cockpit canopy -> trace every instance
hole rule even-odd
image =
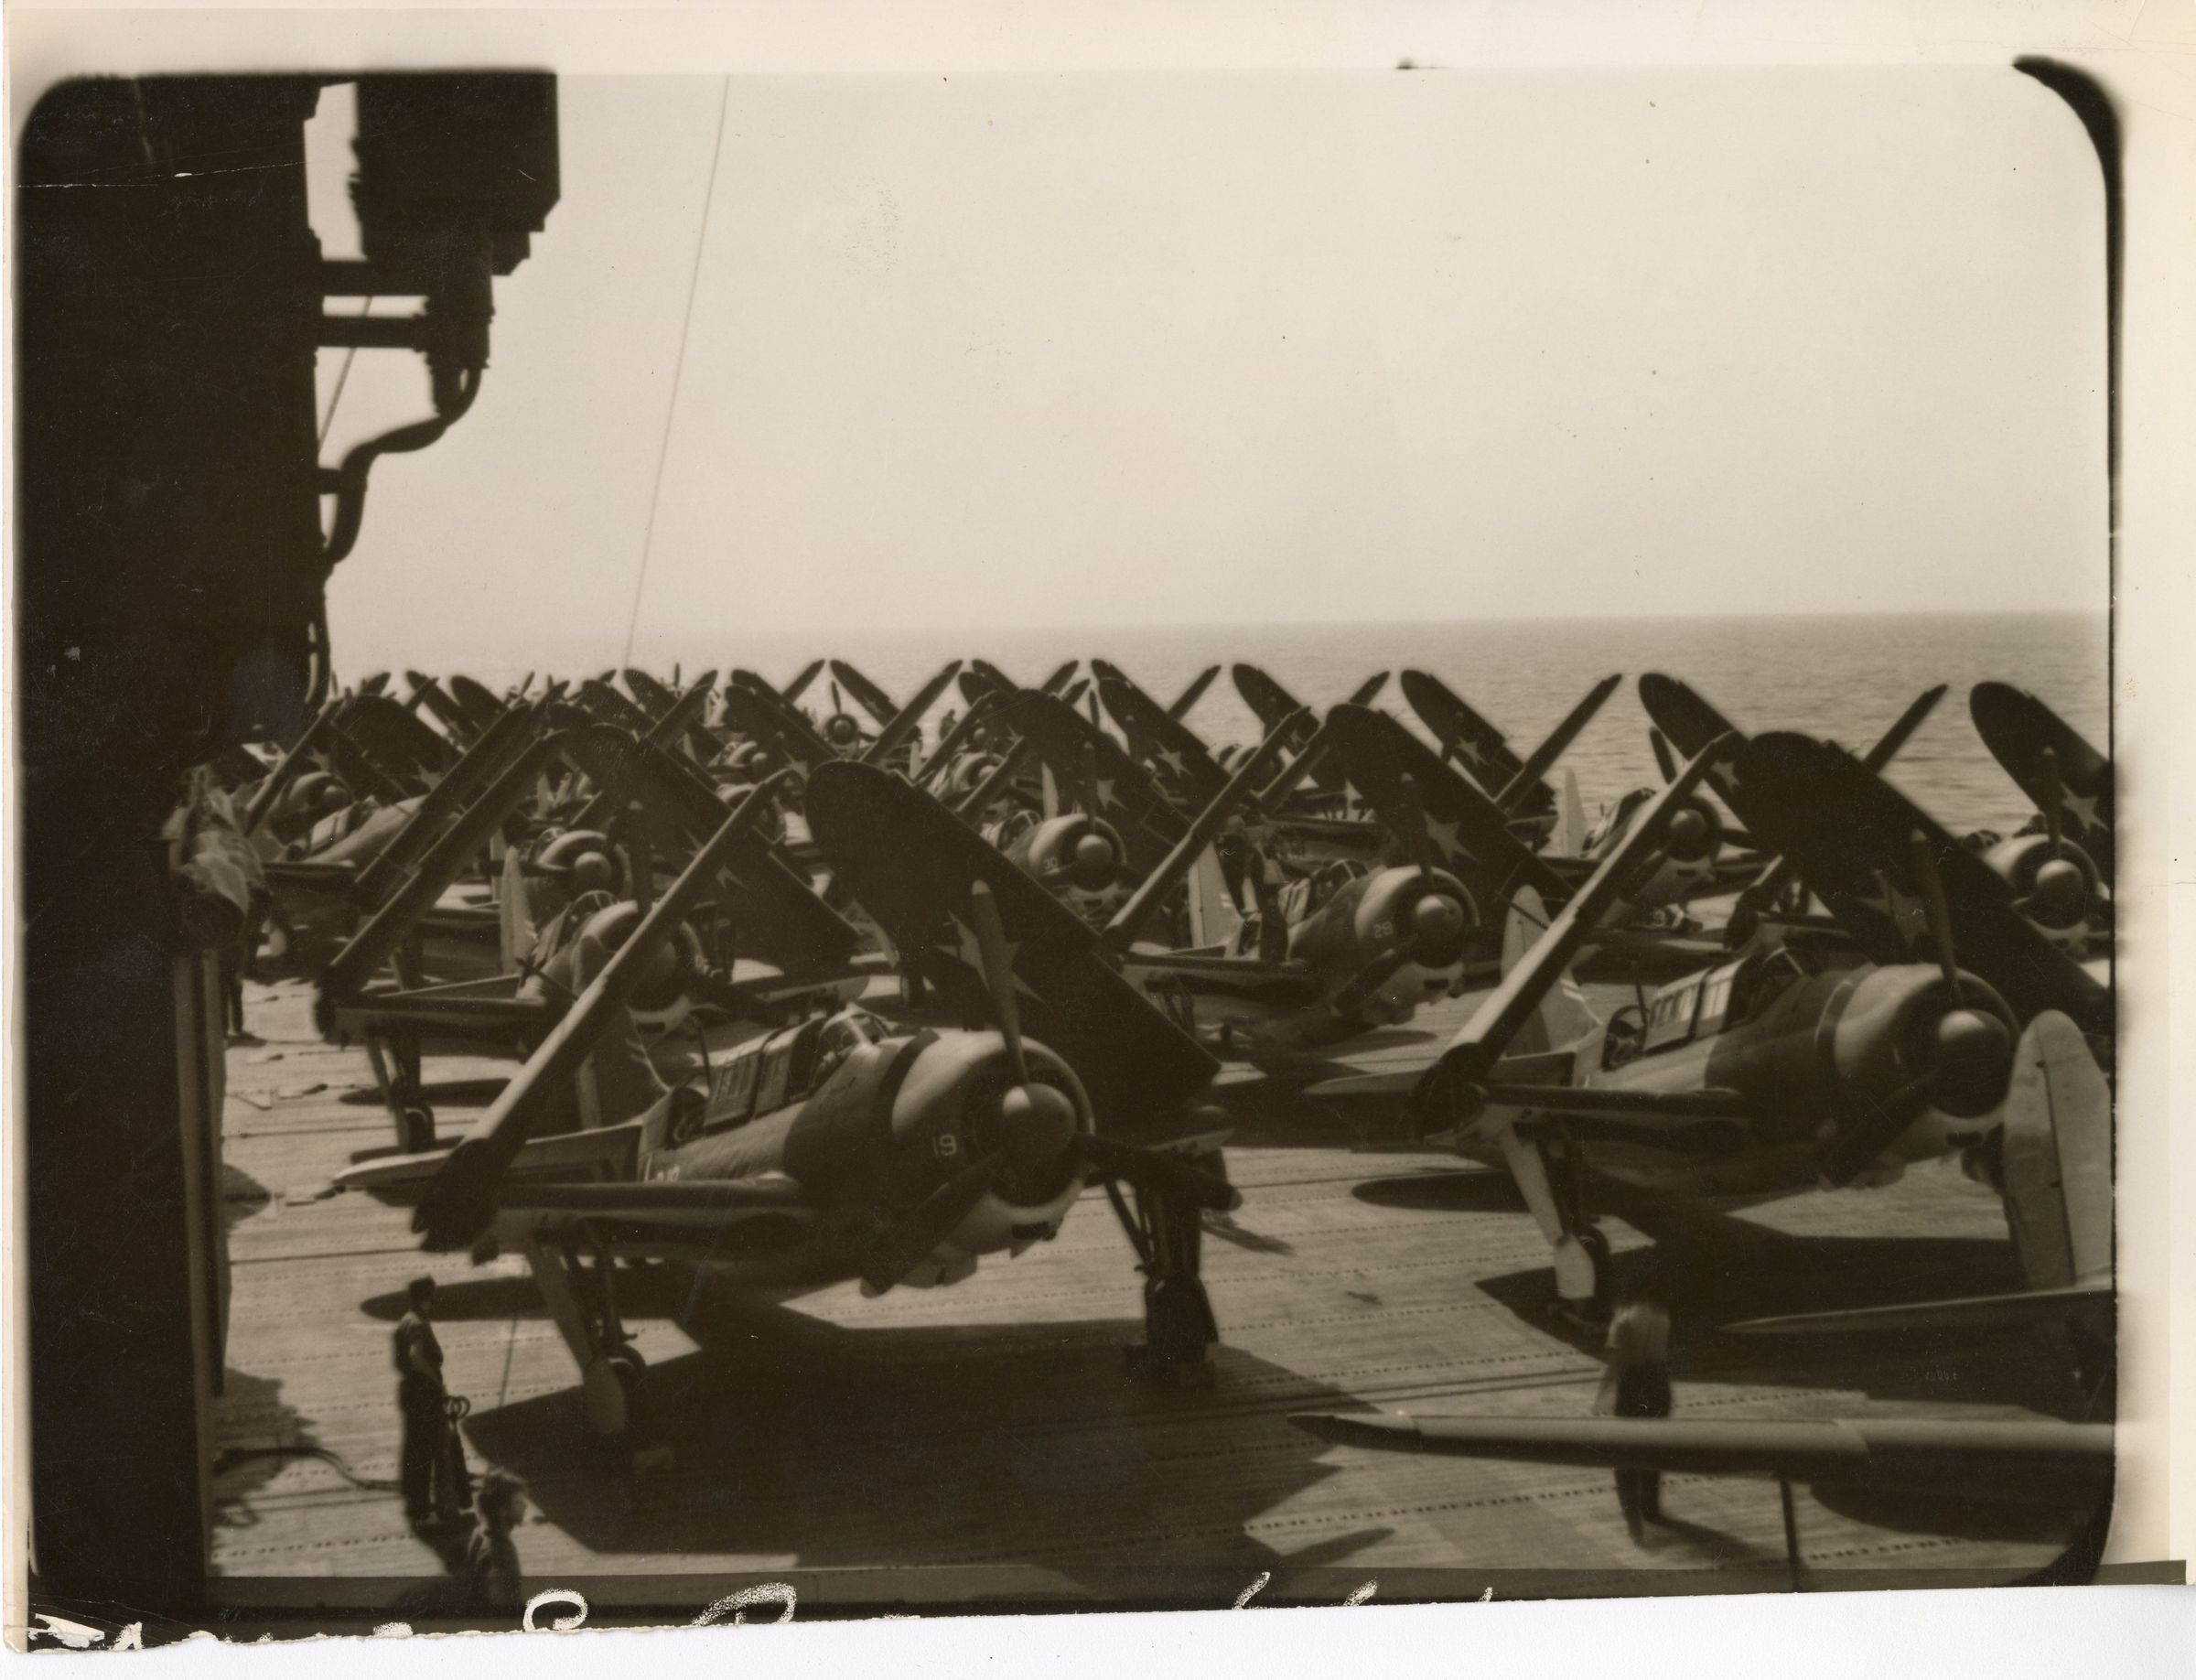
[[[743,1044],[718,1066],[713,1078],[705,1126],[711,1131],[740,1124],[811,1094],[859,1047],[883,1041],[892,1033],[888,1022],[863,1008],[852,1007],[831,1016],[813,1018]]]

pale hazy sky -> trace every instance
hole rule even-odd
[[[640,622],[642,637],[812,627],[2075,608],[2104,607],[2103,207],[2094,155],[2061,103],[2009,70],[733,80]],[[478,404],[439,445],[376,467],[361,539],[330,596],[339,667],[517,657],[584,641],[616,658],[631,608],[725,83],[715,78],[563,81],[563,197],[526,264],[498,285],[492,361]],[[357,358],[325,453],[423,411],[425,382],[413,358],[371,351]],[[316,220],[338,250],[346,101],[330,96],[315,160]],[[324,402],[341,352],[322,353]]]

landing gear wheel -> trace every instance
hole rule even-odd
[[[407,1153],[423,1153],[435,1149],[436,1142],[435,1118],[431,1109],[422,1104],[404,1108],[400,1116],[400,1138],[403,1149]]]
[[[1165,1385],[1182,1388],[1211,1386],[1214,1376],[1205,1351],[1218,1337],[1217,1327],[1202,1281],[1194,1276],[1176,1275],[1154,1277],[1145,1285],[1146,1335],[1146,1344],[1127,1350],[1128,1364]]]
[[[1612,1256],[1608,1240],[1598,1227],[1586,1223],[1566,1238],[1590,1267],[1590,1289],[1582,1295],[1558,1293],[1555,1307],[1557,1316],[1577,1329],[1597,1334],[1607,1327],[1613,1313],[1615,1289]],[[1564,1270],[1559,1255],[1558,1277]]]
[[[609,1355],[608,1363],[622,1394],[627,1425],[620,1443],[624,1450],[621,1470],[629,1475],[672,1469],[675,1459],[671,1448],[660,1438],[653,1420],[652,1405],[642,1379],[647,1363],[638,1350],[628,1342]]]
[[[597,1436],[614,1448],[623,1446],[628,1434],[630,1414],[630,1398],[636,1385],[637,1373],[622,1368],[612,1356],[601,1356],[589,1362],[582,1373],[582,1396],[590,1427]]]
[[[1598,1225],[1587,1224],[1577,1233],[1578,1242],[1589,1256],[1593,1266],[1594,1285],[1591,1299],[1598,1314],[1605,1318],[1613,1309],[1615,1290],[1612,1251],[1607,1237]]]

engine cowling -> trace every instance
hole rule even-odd
[[[1371,961],[1400,953],[1414,965],[1431,971],[1460,966],[1469,935],[1480,925],[1476,903],[1463,884],[1449,872],[1405,867],[1384,869],[1371,877],[1354,914],[1355,927],[1362,952]]]
[[[1927,1114],[1966,1122],[1991,1113],[2002,1104],[2008,1086],[2018,1028],[2012,1012],[1997,992],[1975,975],[1961,974],[1955,987],[1934,967],[1905,964],[1869,970],[1853,982],[1841,1007],[1826,1017],[1818,1043],[1834,1082],[1831,1124],[1823,1152],[1825,1177],[1845,1183],[1894,1146]],[[1938,1140],[1929,1140],[1916,1154],[1935,1153]]]
[[[2080,846],[2062,839],[2055,849],[2047,835],[2031,834],[1998,840],[1984,853],[1984,860],[2011,888],[2022,914],[2048,938],[2063,948],[2078,948],[2089,941],[2091,916],[2101,897],[2101,876],[2094,860]]]
[[[944,1038],[922,1050],[893,1098],[890,1119],[895,1200],[915,1201],[975,1163],[996,1153],[1005,1162],[991,1189],[952,1233],[943,1245],[969,1256],[1019,1248],[1054,1233],[1083,1189],[1082,1169],[1071,1151],[1076,1134],[1095,1129],[1090,1100],[1080,1080],[1063,1060],[1039,1042],[1023,1041],[1030,1084],[1017,1087],[1003,1038],[994,1031]]]
[[[1126,849],[1117,830],[1102,819],[1076,813],[1048,819],[1032,826],[1013,843],[1010,856],[1053,895],[1086,919],[1102,921],[1127,899],[1134,884],[1126,865]]]

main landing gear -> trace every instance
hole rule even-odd
[[[1115,1181],[1106,1179],[1104,1190],[1137,1255],[1144,1276],[1145,1342],[1124,1351],[1128,1366],[1164,1386],[1181,1388],[1210,1386],[1213,1374],[1207,1350],[1219,1341],[1217,1326],[1200,1272],[1202,1224],[1200,1209],[1187,1198],[1157,1187],[1132,1186],[1133,1212]],[[1225,1181],[1224,1158],[1217,1148],[1191,1158],[1200,1170]]]
[[[1501,1131],[1501,1145],[1507,1167],[1552,1248],[1559,1315],[1583,1329],[1606,1327],[1613,1310],[1615,1288],[1611,1251],[1607,1238],[1587,1213],[1583,1191],[1584,1162],[1577,1140],[1567,1128],[1557,1128],[1554,1135],[1527,1139],[1512,1125]]]
[[[416,1035],[404,1032],[386,1033],[369,1030],[364,1039],[373,1073],[384,1092],[402,1152],[421,1153],[436,1147],[435,1115],[425,1098],[422,1074],[420,1043]]]
[[[650,1417],[643,1376],[646,1362],[624,1328],[615,1302],[616,1260],[597,1238],[584,1231],[562,1233],[558,1238],[533,1237],[524,1242],[524,1253],[554,1319],[581,1372],[581,1391],[590,1427],[622,1467],[635,1470],[670,1467],[672,1450],[657,1438]]]

